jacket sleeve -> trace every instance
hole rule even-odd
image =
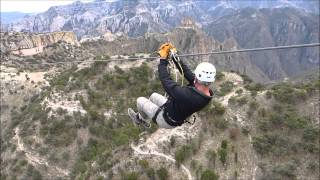
[[[175,99],[185,99],[186,97],[185,89],[179,85],[171,78],[169,72],[168,74],[167,66],[169,62],[168,61],[164,59],[160,59],[160,62],[158,66],[159,77],[163,87],[165,90],[169,95],[171,97]]]

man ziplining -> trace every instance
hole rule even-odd
[[[215,81],[216,70],[214,66],[207,62],[203,62],[198,65],[193,73],[182,61],[180,63],[183,73],[189,84],[186,86],[179,86],[170,76],[168,69],[170,51],[176,51],[175,47],[170,43],[162,44],[159,49],[160,62],[158,68],[159,77],[162,85],[169,97],[167,98],[157,93],[153,93],[150,98],[140,97],[137,100],[137,107],[138,111],[137,113],[131,108],[128,109],[128,114],[135,124],[150,127],[147,119],[151,119],[155,123],[161,128],[165,128],[170,129],[183,124],[189,116],[205,107],[209,103],[212,98],[213,93],[209,86]]]

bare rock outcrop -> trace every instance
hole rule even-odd
[[[23,56],[32,55],[37,54],[43,51],[43,48],[58,42],[63,41],[72,45],[79,45],[79,43],[74,33],[73,32],[69,32],[61,31],[63,32],[58,32],[39,34],[34,34],[21,32],[17,32],[1,33],[1,52],[6,53],[11,53]]]

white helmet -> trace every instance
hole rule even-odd
[[[205,82],[209,82],[210,83],[215,81],[216,70],[215,66],[210,63],[206,62],[201,62],[196,68],[194,72],[196,77],[199,81]]]

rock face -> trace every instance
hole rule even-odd
[[[75,2],[70,5],[51,7],[48,11],[34,15],[26,17],[16,22],[3,26],[3,30],[12,31],[45,32],[62,31],[74,31],[78,37],[89,36],[95,36],[102,35],[109,31],[113,33],[122,32],[130,36],[141,36],[148,32],[165,32],[177,26],[183,18],[190,17],[202,25],[209,23],[222,16],[236,13],[240,9],[247,7],[252,7],[257,9],[262,8],[269,8],[292,7],[301,9],[308,12],[319,13],[318,7],[319,1],[285,1],[281,0],[273,1],[247,1],[243,2],[219,0],[215,1],[152,1],[147,0],[123,1],[122,0],[109,2],[103,1],[96,1],[88,3]]]
[[[276,46],[295,44],[314,43],[319,41],[319,16],[309,14],[291,8],[279,9],[263,9],[259,10],[248,8],[240,11],[232,15],[222,17],[218,20],[205,26],[204,29],[209,35],[220,41],[224,41],[233,37],[240,47],[245,48]],[[319,65],[319,49],[315,46],[314,48],[296,49],[273,51],[268,51],[249,54],[250,61],[258,67],[272,80],[288,77],[300,74]]]
[[[51,45],[60,41],[63,41],[72,45],[79,45],[79,43],[74,33],[72,32],[57,32],[42,34],[21,33],[17,32],[18,33],[1,33],[1,52],[6,53],[10,52],[14,54],[23,55],[21,56],[28,55],[33,55],[43,51],[43,48],[49,45]]]

